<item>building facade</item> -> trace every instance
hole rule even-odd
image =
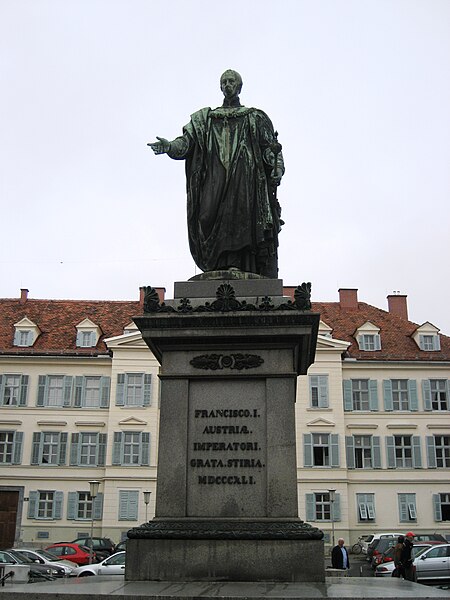
[[[143,341],[131,318],[143,313],[143,294],[137,302],[32,300],[24,289],[18,299],[0,299],[0,543],[3,547],[22,543],[42,545],[75,539],[91,532],[118,542],[126,536],[127,530],[154,516],[159,408],[158,363]],[[340,289],[338,302],[313,303],[313,310],[322,314],[315,362],[306,376],[299,377],[296,410],[299,517],[323,529],[327,543],[342,536],[351,544],[362,534],[378,531],[450,532],[450,340],[429,322],[419,326],[408,320],[406,296],[388,296],[388,311],[358,301],[356,290]],[[100,480],[100,492],[93,502],[88,488],[90,480]],[[143,491],[151,491],[149,504],[145,504]],[[293,295],[293,288],[285,288],[285,295]]]

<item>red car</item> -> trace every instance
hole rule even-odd
[[[45,549],[59,559],[69,560],[81,566],[90,564],[90,549],[85,546],[83,546],[76,544],[63,542],[54,544],[53,544]],[[93,552],[93,563],[97,563],[97,558],[95,552]]]

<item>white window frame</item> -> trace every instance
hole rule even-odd
[[[408,469],[414,467],[413,450],[413,441],[411,435],[394,435],[394,448],[396,464],[396,468],[403,468]],[[407,443],[408,437],[409,439],[409,443]]]

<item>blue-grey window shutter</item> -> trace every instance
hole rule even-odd
[[[125,392],[126,374],[124,373],[120,373],[117,375],[116,398],[116,405],[119,406],[124,406],[125,402]]]
[[[85,378],[82,376],[75,376],[74,397],[74,407],[82,407],[83,403],[85,383]]]
[[[19,401],[19,406],[26,406],[27,404],[28,384],[29,380],[29,376],[27,375],[22,375],[21,378],[20,390]]]
[[[312,442],[312,434],[304,434],[304,467],[312,467],[313,465]]]
[[[381,338],[380,334],[375,334],[374,337],[374,346],[376,351],[382,350],[381,349]]]
[[[378,384],[377,380],[369,380],[369,409],[372,411],[377,411],[379,410],[378,399]]]
[[[44,406],[47,404],[48,394],[47,376],[43,375],[39,375],[38,382],[38,389],[37,406]]]
[[[381,451],[380,436],[372,436],[372,460],[373,468],[380,469],[381,469]]]
[[[384,406],[384,410],[387,411],[393,411],[393,403],[392,388],[392,384],[391,380],[383,380],[383,390]]]
[[[32,442],[32,454],[30,464],[33,465],[37,465],[39,464],[40,454],[40,444],[42,433],[40,432],[35,432],[33,433]]]
[[[422,468],[421,448],[420,441],[420,436],[412,436],[413,463],[413,467],[416,468]]]
[[[433,494],[433,500],[434,516],[434,520],[439,522],[442,521],[442,512],[440,494]]]
[[[427,452],[427,460],[428,468],[436,468],[437,466],[436,455],[435,440],[434,436],[426,436]]]
[[[113,444],[112,457],[112,465],[122,465],[122,432],[114,432]]]
[[[315,502],[315,494],[309,493],[305,495],[306,501],[306,520],[309,521],[315,521],[316,519]]]
[[[431,387],[430,380],[426,379],[422,381],[422,390],[423,400],[424,410],[427,411],[431,411],[432,409],[432,402]]]
[[[347,468],[350,469],[354,469],[355,467],[354,452],[354,440],[353,436],[347,436],[345,437],[346,447],[346,454]]]
[[[333,467],[339,467],[340,465],[339,454],[339,434],[330,434],[331,459],[331,463],[330,466]]]
[[[72,406],[71,405],[72,389],[72,381],[73,377],[71,376],[64,376],[64,397],[63,406],[68,407]]]
[[[150,461],[150,433],[146,432],[142,432],[141,437],[141,465],[146,466],[150,465],[149,459]]]
[[[20,342],[20,331],[17,329],[15,329],[14,339],[13,344],[14,346],[18,346]]]
[[[329,404],[328,391],[328,375],[319,375],[318,378],[318,404],[319,408],[328,408]]]
[[[78,330],[76,336],[76,345],[77,347],[81,347],[82,346],[82,342],[83,336],[82,331]]]
[[[38,506],[39,492],[35,491],[30,491],[28,495],[29,496],[28,511],[28,518],[31,519],[36,519],[37,517],[37,510]]]
[[[0,405],[3,405],[4,403],[4,380],[5,380],[4,376],[0,374]]]
[[[399,507],[399,518],[400,522],[405,522],[409,521],[409,515],[407,498],[407,494],[400,494],[398,495]]]
[[[105,466],[106,460],[106,452],[107,434],[102,433],[98,433],[98,462],[97,466]]]
[[[438,333],[437,335],[433,336],[433,340],[434,350],[436,351],[440,351],[441,349],[440,341],[440,337]]]
[[[62,519],[63,496],[63,492],[57,490],[54,494],[53,514],[53,518],[56,520]]]
[[[350,380],[343,380],[343,386],[344,406],[344,410],[347,411],[352,411],[353,409],[352,386],[352,381]]]
[[[335,521],[340,521],[341,519],[340,493],[336,493],[334,502],[332,503],[333,519]]]
[[[78,433],[72,433],[71,438],[70,460],[70,465],[74,466],[79,464],[78,463],[78,456],[79,438],[80,434]]]
[[[144,374],[144,386],[143,401],[143,405],[145,406],[149,406],[151,402],[151,375],[149,374]]]
[[[395,447],[395,443],[394,436],[386,436],[386,440],[387,460],[387,467],[390,468],[396,468]]]
[[[100,520],[102,519],[103,507],[103,493],[98,493],[98,494],[94,500],[93,505],[93,516],[94,520]]]
[[[100,380],[100,408],[109,408],[110,390],[110,384],[111,382],[110,377],[103,376]]]
[[[74,520],[77,518],[78,496],[78,492],[68,492],[67,515],[67,519],[70,520]]]
[[[12,464],[21,464],[22,460],[22,450],[23,436],[23,432],[16,431],[14,437]]]
[[[67,445],[68,437],[68,433],[64,432],[61,432],[60,435],[59,449],[59,453],[58,464],[61,465],[65,465],[66,463]]]
[[[417,384],[416,380],[408,380],[409,403],[409,409],[412,411],[418,411],[418,403]]]
[[[121,520],[127,520],[128,518],[128,502],[129,492],[125,490],[121,490],[120,492],[119,490],[119,510],[118,519]]]

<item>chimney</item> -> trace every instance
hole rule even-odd
[[[158,295],[159,301],[160,303],[164,302],[166,288],[154,288]],[[139,304],[142,309],[144,305],[145,290],[144,286],[139,288],[140,295],[139,298]]]
[[[403,319],[408,320],[407,296],[399,294],[392,294],[387,296],[388,306],[389,313],[399,317]]]
[[[24,304],[27,302],[29,290],[24,288],[19,291],[21,291],[20,300],[20,304]]]
[[[341,309],[351,309],[355,310],[358,309],[358,304],[357,289],[343,288],[338,289],[339,295],[339,301]]]

